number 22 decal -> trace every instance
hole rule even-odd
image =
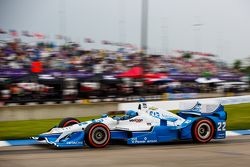
[[[217,131],[226,131],[226,122],[218,122],[218,126]]]

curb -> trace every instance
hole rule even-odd
[[[9,146],[25,146],[37,144],[45,144],[32,139],[25,139],[27,140],[23,139],[25,140],[12,140],[0,141],[0,147]],[[250,129],[246,130],[238,130],[230,131],[226,131],[226,135],[227,137],[234,136],[250,135]]]
[[[238,130],[230,131],[226,131],[226,135],[227,137],[230,136],[239,136],[246,135],[250,135],[250,129],[246,130]]]
[[[24,146],[29,145],[40,144],[42,144],[36,141],[37,140],[29,139],[26,139],[22,140],[12,140],[0,141],[0,147],[7,146]]]

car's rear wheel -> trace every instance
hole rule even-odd
[[[65,118],[62,120],[61,121],[58,126],[59,128],[60,126],[60,128],[69,126],[80,123],[81,122],[77,119],[69,117],[70,118]]]
[[[192,135],[194,142],[201,143],[206,143],[208,142],[213,138],[214,134],[214,126],[212,122],[208,119],[204,118],[201,118],[197,120],[194,124],[192,128]]]
[[[106,146],[109,143],[110,139],[110,131],[108,127],[104,124],[100,123],[92,123],[86,127],[85,132],[84,139],[86,144],[91,147],[98,148],[102,148]]]

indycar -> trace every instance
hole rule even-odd
[[[61,121],[58,126],[53,127],[52,129],[33,138],[39,141],[43,141],[56,147],[62,148],[69,147],[79,147],[86,146],[97,148],[101,148],[107,146],[112,140],[123,140],[128,144],[144,144],[161,143],[182,140],[191,140],[197,143],[206,143],[213,139],[224,139],[226,136],[226,123],[227,115],[222,104],[201,104],[199,103],[184,105],[177,114],[153,106],[149,106],[146,102],[139,102],[137,111],[129,110],[125,112],[125,115],[111,117],[106,114],[102,115],[100,118],[82,122],[74,118],[66,118]]]

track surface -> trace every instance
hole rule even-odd
[[[46,145],[6,147],[0,148],[0,167],[15,167],[19,166],[23,167],[28,166],[33,167],[56,166],[54,167],[68,166],[66,167],[75,166],[104,166],[110,167],[117,166],[121,167],[125,166],[134,167],[177,166],[183,166],[187,167],[190,166],[195,167],[206,166],[213,167],[222,165],[226,167],[233,166],[250,166],[250,136],[240,136],[236,137],[232,137],[222,140],[213,141],[208,144],[193,144],[189,142],[179,142],[156,145],[139,145],[135,146],[121,145],[111,145],[105,148],[101,149],[80,148],[76,149],[54,149]]]

